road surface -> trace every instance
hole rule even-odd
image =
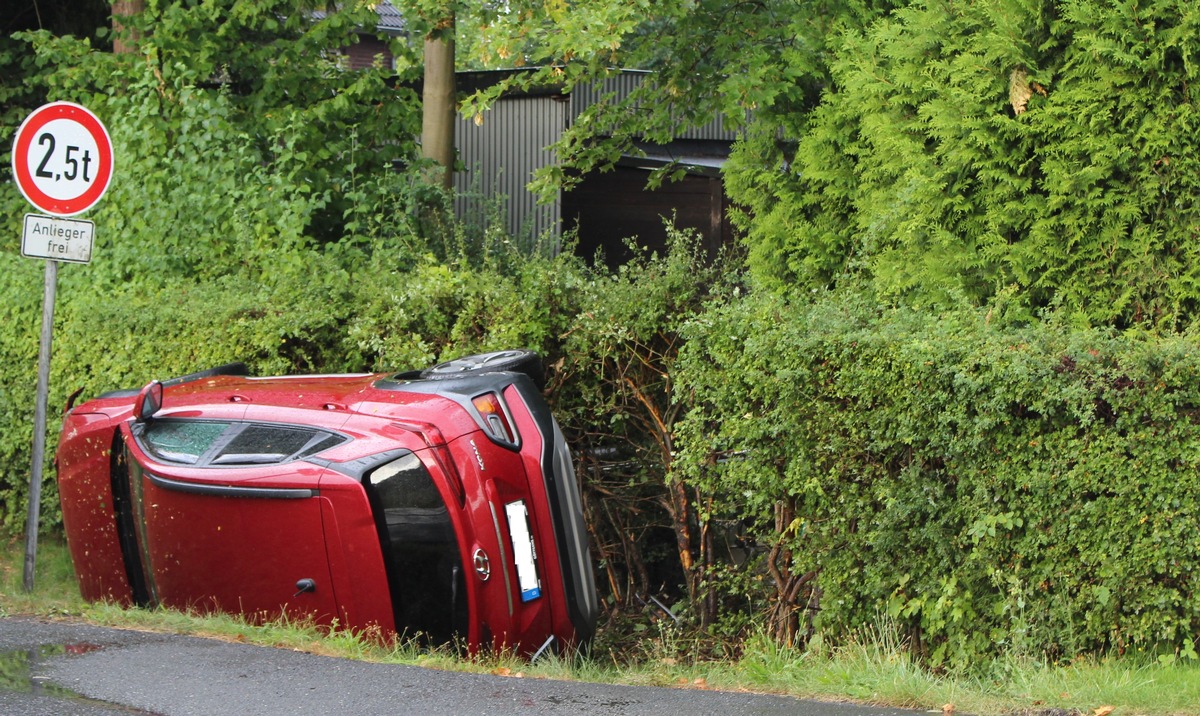
[[[84,624],[0,617],[0,714],[7,716],[296,716],[352,713],[357,715],[478,716],[562,716],[582,714],[601,716],[914,716],[922,712],[814,702],[775,696],[682,689],[605,685],[438,671],[411,666],[376,664],[202,638],[111,629]]]

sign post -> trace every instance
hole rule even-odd
[[[25,215],[22,256],[46,259],[42,324],[39,348],[38,371],[24,569],[24,587],[27,592],[33,591],[44,457],[49,374],[58,261],[90,262],[94,232],[93,222],[57,218],[80,214],[95,205],[107,190],[113,171],[113,149],[107,130],[95,115],[82,106],[67,102],[54,102],[38,108],[23,121],[15,136],[12,155],[13,175],[22,193],[34,207],[52,216],[29,214]]]

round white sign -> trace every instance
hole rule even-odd
[[[85,211],[98,202],[107,189],[113,173],[113,154],[111,141],[106,129],[96,116],[82,106],[66,102],[56,102],[42,106],[29,115],[19,128],[15,137],[12,156],[14,176],[23,195],[36,207],[49,214],[60,216],[71,216]]]

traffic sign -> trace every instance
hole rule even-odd
[[[30,214],[24,216],[24,228],[21,254],[26,257],[40,258],[86,264],[90,262],[94,237],[94,222],[88,221],[60,218]]]
[[[64,261],[87,263],[90,258],[95,226],[91,221],[75,221],[58,218],[79,214],[94,206],[106,192],[113,174],[113,148],[107,130],[95,115],[82,106],[67,102],[54,102],[35,109],[22,123],[16,132],[12,154],[13,173],[20,190],[30,203],[50,216],[27,214],[22,242],[22,255],[46,259],[42,324],[38,361],[38,379],[34,413],[34,433],[26,534],[24,586],[27,593],[33,590],[44,456],[51,344],[58,263]]]
[[[38,108],[27,117],[17,130],[12,153],[13,171],[19,188],[28,201],[43,212],[57,216],[72,216],[83,212],[95,205],[107,190],[113,173],[113,153],[111,140],[105,127],[94,114],[82,106],[68,102],[54,102]]]

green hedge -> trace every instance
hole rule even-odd
[[[1072,329],[1058,323],[1007,325],[992,314],[965,307],[939,313],[883,309],[845,292],[797,306],[760,296],[730,304],[693,323],[681,361],[680,386],[696,402],[680,433],[690,480],[727,507],[737,506],[753,524],[761,544],[786,549],[793,573],[817,572],[818,600],[787,605],[792,610],[816,609],[815,628],[837,636],[889,615],[904,627],[914,646],[937,662],[959,662],[1001,651],[1060,657],[1084,652],[1164,649],[1194,656],[1193,640],[1200,627],[1196,569],[1200,564],[1200,358],[1194,334],[1165,336]],[[791,506],[793,518],[778,532],[775,523],[781,503]]]
[[[611,607],[628,608],[672,578],[700,623],[718,603],[717,626],[753,626],[788,617],[836,639],[889,614],[932,661],[961,663],[999,650],[1059,657],[1091,652],[1164,649],[1190,655],[1200,607],[1192,575],[1200,557],[1196,486],[1200,455],[1200,363],[1193,336],[1079,330],[1057,322],[1017,323],[998,304],[989,314],[969,307],[934,313],[886,308],[847,290],[796,304],[762,294],[744,295],[684,247],[669,257],[639,261],[618,276],[597,275],[571,257],[545,258],[496,251],[481,259],[417,257],[402,268],[379,254],[355,260],[328,249],[281,255],[302,270],[108,287],[87,282],[88,267],[67,266],[62,273],[50,402],[57,409],[77,387],[89,395],[232,360],[247,360],[257,373],[410,368],[475,350],[524,344],[548,357],[553,402],[577,448],[628,445],[619,470],[588,458],[582,474],[593,532],[604,555],[601,577]],[[40,263],[1,253],[6,330],[1,332],[0,501],[6,532],[17,533],[24,520],[41,280]],[[758,557],[741,567],[714,563],[716,529],[740,522]],[[773,558],[783,577],[817,576],[781,598],[766,563]],[[58,525],[57,496],[48,482],[43,509],[45,530]],[[750,598],[714,603],[714,593]]]
[[[733,629],[765,623],[784,640],[818,632],[837,638],[889,615],[933,662],[961,663],[999,650],[1050,656],[1146,649],[1193,656],[1200,604],[1192,575],[1200,554],[1195,484],[1200,454],[1196,335],[1170,333],[1195,313],[1194,95],[1196,14],[1176,0],[1148,4],[1001,0],[960,6],[927,0],[832,42],[831,86],[814,114],[794,113],[747,137],[729,166],[730,195],[743,203],[754,280],[791,298],[741,293],[736,267],[707,264],[682,237],[669,257],[643,257],[614,276],[596,273],[571,256],[523,255],[492,227],[458,227],[446,219],[447,200],[392,164],[410,158],[418,110],[413,95],[391,89],[379,72],[343,74],[310,59],[354,29],[350,15],[285,33],[273,44],[244,42],[259,26],[214,34],[205,12],[170,5],[149,42],[163,62],[125,61],[71,39],[29,34],[29,94],[83,102],[104,117],[120,157],[112,191],[96,210],[96,260],[61,271],[47,436],[54,448],[58,409],[77,387],[89,395],[241,359],[257,373],[413,368],[467,352],[517,346],[538,349],[549,362],[551,400],[576,448],[623,447],[614,463],[597,450],[581,457],[586,503],[609,605],[625,609],[664,585],[699,624]],[[16,255],[24,202],[10,181],[0,188],[0,413],[0,527],[13,534],[24,526],[42,283],[41,264]],[[60,525],[52,481],[43,493],[44,529]],[[926,308],[885,309],[858,284]],[[750,561],[718,564],[719,532]],[[1160,335],[1079,327],[1157,324]],[[1028,319],[1049,304],[1071,321]],[[219,65],[232,67],[232,86],[211,83]],[[270,65],[269,78],[238,71]],[[955,307],[962,295],[986,308]]]
[[[601,566],[606,599],[615,610],[637,605],[637,597],[656,593],[678,599],[704,572],[683,573],[671,530],[696,524],[696,505],[680,494],[668,501],[670,428],[684,405],[673,401],[671,367],[680,342],[677,327],[702,309],[722,271],[706,264],[691,239],[668,257],[643,257],[614,276],[594,272],[568,252],[552,257],[526,254],[507,243],[473,244],[460,236],[438,241],[437,250],[420,250],[420,237],[409,235],[405,247],[378,240],[372,253],[341,245],[248,253],[240,264],[198,279],[141,269],[159,263],[157,255],[123,267],[139,279],[118,285],[104,280],[106,266],[62,266],[50,386],[51,417],[46,440],[52,455],[57,440],[59,410],[76,389],[83,398],[236,360],[246,361],[255,374],[411,369],[471,352],[522,346],[541,352],[548,366],[549,398],[581,460],[587,512]],[[5,533],[20,533],[26,510],[42,276],[40,263],[1,252],[0,290],[6,295],[6,330],[0,330],[0,353],[13,359],[0,363],[0,399],[0,513]],[[61,519],[51,466],[47,465],[42,507],[43,531],[60,529]],[[614,459],[585,451],[613,445],[622,448]]]
[[[1026,307],[1062,306],[1093,325],[1153,323],[1170,328],[1190,324],[1200,303],[1196,227],[1200,215],[1197,116],[1200,22],[1191,0],[990,0],[966,3],[914,0],[867,25],[841,31],[827,60],[832,79],[815,111],[768,115],[726,170],[731,198],[749,210],[742,220],[755,279],[781,293],[827,287],[856,279],[871,281],[878,291],[915,305],[950,305],[954,294],[966,294],[980,304],[1013,287]]]

